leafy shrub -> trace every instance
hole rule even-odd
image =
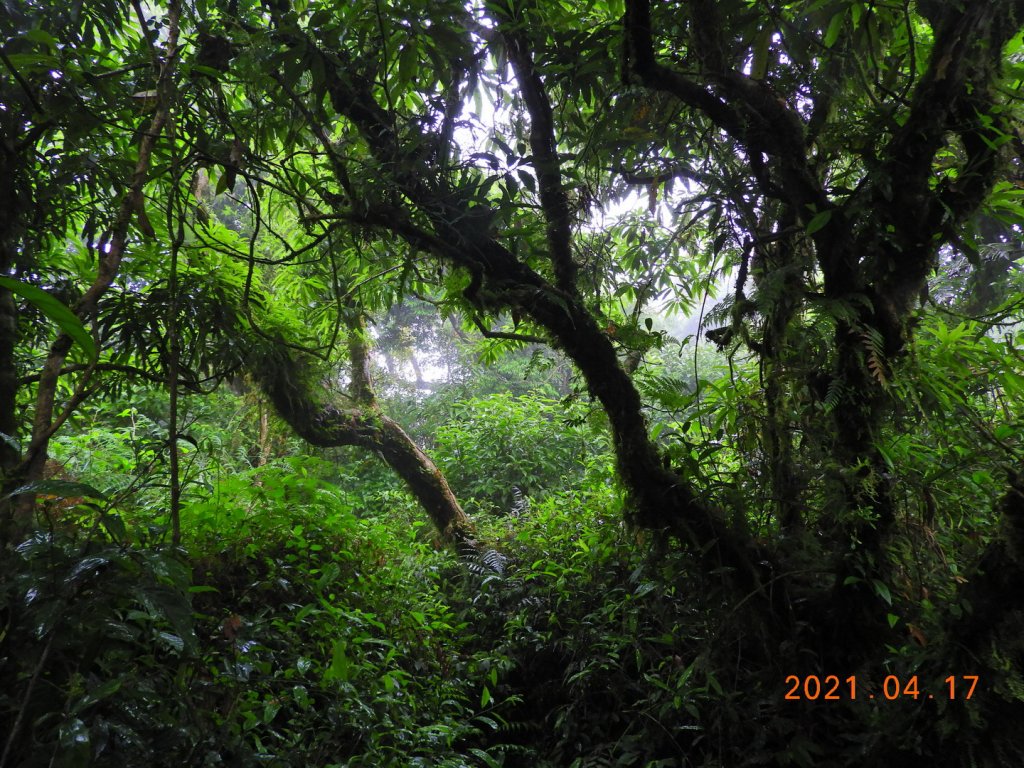
[[[189,572],[179,553],[91,537],[83,541],[64,532],[39,532],[22,542],[4,562],[0,579],[7,616],[0,654],[0,721],[7,723],[4,763],[21,766],[101,766],[172,765],[159,757],[163,752],[184,756],[204,739],[204,731],[187,702],[196,644],[188,595]]]
[[[520,495],[542,497],[561,490],[580,487],[590,476],[610,478],[610,460],[606,438],[588,425],[583,408],[570,408],[567,414],[565,403],[534,395],[512,396],[505,393],[457,402],[453,407],[450,421],[436,428],[433,450],[434,458],[461,499],[474,501],[485,511],[511,512]]]

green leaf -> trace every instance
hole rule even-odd
[[[528,190],[532,193],[536,192],[536,185],[533,175],[522,169],[517,169],[517,174],[520,179]]]
[[[103,700],[108,698],[117,692],[122,687],[122,679],[118,678],[114,678],[100,684],[79,699],[71,708],[71,713],[76,715]]]
[[[100,556],[90,556],[79,560],[74,566],[69,574],[64,580],[65,585],[71,585],[76,581],[85,577],[90,576],[109,564],[110,560],[108,558]]]
[[[281,704],[273,700],[265,703],[263,712],[262,719],[265,724],[271,723],[275,718],[281,708]]]
[[[478,748],[470,748],[469,752],[480,760],[489,768],[499,768],[503,763],[482,750]]]
[[[20,296],[35,306],[84,349],[91,361],[96,361],[98,353],[94,340],[76,315],[63,303],[39,288],[5,276],[0,276],[0,287],[3,287]]]
[[[409,43],[404,46],[399,54],[398,69],[398,75],[399,85],[403,86],[411,82],[415,76],[418,64],[418,50],[415,44]]]
[[[16,452],[21,453],[21,447],[19,441],[12,436],[2,432],[0,432],[0,441],[6,444]]]
[[[889,605],[892,605],[892,597],[888,586],[883,582],[873,578],[872,583],[876,594]]]
[[[818,212],[808,223],[806,227],[806,232],[808,235],[812,235],[827,225],[831,218],[832,209]]]
[[[351,665],[351,661],[345,652],[347,645],[346,640],[337,640],[333,646],[331,664],[325,672],[323,677],[325,681],[336,680],[344,682],[349,680]]]
[[[999,440],[1004,440],[1013,436],[1016,431],[1011,425],[1003,424],[995,428],[994,433],[995,438]]]
[[[58,47],[57,41],[53,36],[41,29],[37,28],[23,32],[25,38],[31,41],[44,46],[52,51],[56,51]]]
[[[54,756],[60,758],[50,762],[71,768],[85,767],[89,765],[91,752],[91,739],[89,729],[81,719],[75,718],[62,722],[59,729],[59,748]]]
[[[16,489],[3,498],[7,499],[21,494],[34,494],[47,495],[64,498],[86,497],[104,501],[109,500],[105,494],[87,484],[61,480],[51,479],[27,484]]]
[[[181,637],[172,633],[164,631],[159,631],[157,634],[158,639],[167,647],[179,653],[183,652],[185,647],[185,642]]]
[[[117,542],[124,542],[127,537],[127,529],[123,521],[119,515],[113,514],[107,514],[102,517],[101,522],[113,540]]]
[[[840,12],[833,16],[827,29],[823,40],[824,47],[830,48],[835,44],[838,38],[845,20],[845,12]]]

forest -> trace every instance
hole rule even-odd
[[[0,6],[0,768],[365,767],[510,768],[965,767],[1024,766],[1024,0],[5,0]]]

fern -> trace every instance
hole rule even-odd
[[[694,398],[689,385],[682,377],[662,374],[649,374],[642,377],[638,382],[644,396],[658,406],[669,412],[679,412],[690,406]]]
[[[512,516],[517,518],[529,512],[530,506],[530,501],[528,497],[518,486],[512,486],[512,504],[510,512]]]
[[[887,388],[889,381],[886,371],[886,361],[884,351],[884,340],[879,331],[873,328],[861,327],[860,337],[867,353],[867,365],[873,377],[883,388]]]
[[[483,577],[504,576],[508,559],[504,554],[492,548],[482,551],[471,548],[467,548],[464,553],[467,569],[474,575]]]
[[[721,325],[726,323],[731,319],[731,315],[734,304],[734,295],[728,294],[705,313],[702,325],[706,328]]]
[[[824,402],[824,410],[826,414],[831,413],[841,402],[845,393],[845,386],[842,379],[838,377],[833,377],[829,383]]]

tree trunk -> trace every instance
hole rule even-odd
[[[386,111],[379,106],[361,78],[341,71],[328,87],[333,105],[359,128],[370,149],[385,170],[381,171],[429,221],[430,231],[413,222],[407,210],[378,206],[359,216],[364,224],[392,231],[416,247],[430,250],[443,260],[469,271],[472,278],[464,297],[482,311],[518,308],[546,330],[581,372],[592,395],[600,402],[610,420],[620,479],[630,496],[637,525],[669,530],[701,553],[711,567],[725,566],[734,570],[740,590],[750,591],[760,587],[757,564],[765,559],[745,532],[732,529],[719,509],[697,497],[691,480],[667,468],[648,431],[638,390],[619,362],[616,349],[576,290],[562,207],[552,167],[544,173],[551,203],[544,211],[548,222],[549,258],[553,263],[555,285],[525,263],[496,238],[490,227],[478,225],[489,209],[453,194],[413,149],[403,146]],[[531,147],[546,154],[546,165],[556,163],[553,140],[535,135],[538,126],[552,129],[542,106],[532,111]],[[524,88],[539,88],[540,80],[524,75]],[[543,100],[543,95],[535,92],[532,101]],[[529,62],[520,61],[520,68],[530,68]]]
[[[470,541],[473,526],[458,502],[444,475],[398,424],[384,414],[376,400],[369,375],[365,342],[362,338],[361,324],[350,330],[350,349],[352,353],[352,406],[339,408],[329,404],[321,404],[308,383],[304,366],[289,354],[283,343],[275,345],[255,345],[247,364],[251,374],[280,415],[302,439],[317,447],[334,447],[354,445],[376,452],[405,483],[444,539],[457,542]]]
[[[116,278],[129,243],[129,233],[133,219],[137,216],[141,230],[152,229],[144,210],[143,189],[148,178],[153,152],[170,117],[174,73],[177,59],[180,3],[172,2],[169,7],[165,52],[156,86],[158,95],[156,108],[147,130],[140,136],[137,160],[110,231],[109,246],[100,252],[96,277],[74,307],[75,314],[86,324],[95,318],[100,300]],[[58,383],[67,357],[73,345],[71,337],[62,331],[50,347],[38,383],[31,440],[15,473],[20,482],[33,482],[42,479],[47,457],[50,439],[85,394],[84,385],[80,386],[78,397],[73,397],[62,413],[55,418]],[[15,525],[30,518],[34,505],[34,494],[22,494],[17,501]],[[82,375],[89,378],[94,370],[91,366]]]

